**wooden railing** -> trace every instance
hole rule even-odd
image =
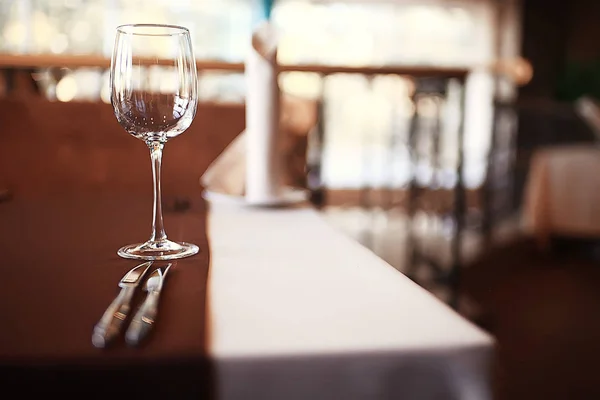
[[[358,74],[369,76],[391,74],[418,77],[425,77],[432,76],[448,78],[464,78],[469,73],[469,69],[463,68],[455,68],[420,66],[353,66],[310,64],[284,64],[279,66],[279,72],[311,72],[326,75],[341,73]],[[16,54],[0,54],[0,69],[22,69],[26,70],[56,67],[79,68],[110,68],[110,59],[102,56],[84,55]],[[244,64],[219,61],[197,60],[197,71],[215,71],[244,72]]]

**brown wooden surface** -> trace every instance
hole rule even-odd
[[[186,211],[165,213],[167,233],[171,239],[189,241],[197,244],[203,249],[198,255],[178,261],[167,277],[166,289],[161,301],[161,320],[155,336],[143,351],[126,350],[123,345],[105,353],[91,346],[91,329],[118,291],[117,282],[127,271],[143,261],[121,259],[115,252],[123,245],[147,240],[150,234],[152,199],[133,195],[112,195],[80,194],[72,196],[61,196],[30,200],[12,200],[0,204],[0,229],[3,279],[1,284],[4,300],[0,306],[1,318],[9,329],[0,330],[0,357],[4,360],[44,362],[51,361],[65,362],[72,360],[103,363],[128,358],[151,358],[190,357],[204,355],[204,302],[209,253],[205,228],[205,207],[199,202]]]
[[[115,252],[122,245],[148,240],[150,232],[152,199],[148,196],[108,193],[103,195],[82,191],[75,194],[32,198],[17,198],[0,204],[0,251],[2,259],[0,266],[0,318],[3,327],[0,331],[0,372],[4,388],[16,386],[22,396],[48,394],[77,394],[79,398],[112,397],[126,393],[155,397],[160,394],[184,398],[205,393],[209,390],[210,372],[207,354],[206,295],[210,253],[206,232],[206,209],[202,201],[195,201],[186,211],[166,211],[165,224],[170,239],[194,242],[202,249],[196,256],[177,261],[168,274],[160,304],[158,318],[150,338],[142,347],[134,349],[126,347],[122,338],[111,348],[100,350],[91,345],[92,328],[119,291],[117,284],[127,271],[141,262],[119,258]],[[134,311],[143,299],[144,293],[139,289],[134,300]],[[93,387],[95,392],[81,397]]]

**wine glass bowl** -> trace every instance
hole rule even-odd
[[[115,112],[118,121],[123,128],[133,136],[146,142],[159,141],[163,143],[185,131],[193,121],[193,116],[189,108],[193,106],[188,99],[158,94],[149,95],[143,92],[133,92],[127,99],[118,99],[118,104],[114,104]],[[151,96],[152,100],[148,101]]]
[[[118,249],[120,257],[147,260],[169,260],[191,256],[199,251],[197,246],[189,243],[172,241],[167,238],[163,224],[160,173],[163,148],[167,141],[184,132],[190,125],[195,117],[197,105],[197,72],[189,31],[183,27],[171,25],[135,24],[118,26],[111,62],[111,101],[116,118],[125,131],[146,143],[150,150],[152,165],[154,189],[153,219],[151,237],[145,242],[128,245]]]

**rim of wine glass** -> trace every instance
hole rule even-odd
[[[116,28],[119,33],[130,35],[149,36],[175,36],[180,35],[189,34],[189,29],[182,26],[167,24],[125,24],[119,26]],[[163,28],[172,29],[176,32],[160,32],[154,33],[150,32],[136,32],[131,30],[137,28]]]

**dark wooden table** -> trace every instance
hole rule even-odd
[[[0,322],[0,385],[3,391],[15,389],[21,398],[57,394],[69,398],[120,398],[132,395],[136,398],[202,398],[211,396],[211,369],[207,359],[206,288],[209,265],[209,250],[205,227],[206,208],[202,202],[192,203],[188,209],[173,209],[171,200],[166,198],[165,223],[170,239],[191,241],[202,248],[198,255],[176,262],[167,278],[154,333],[142,348],[128,348],[122,339],[111,348],[103,350],[91,346],[92,328],[119,290],[117,284],[121,277],[138,262],[119,258],[115,252],[122,245],[146,240],[150,232],[152,197],[126,194],[79,193],[71,195],[22,199],[18,197],[0,204]],[[133,306],[142,299],[135,297]],[[140,289],[137,297],[144,297]]]

